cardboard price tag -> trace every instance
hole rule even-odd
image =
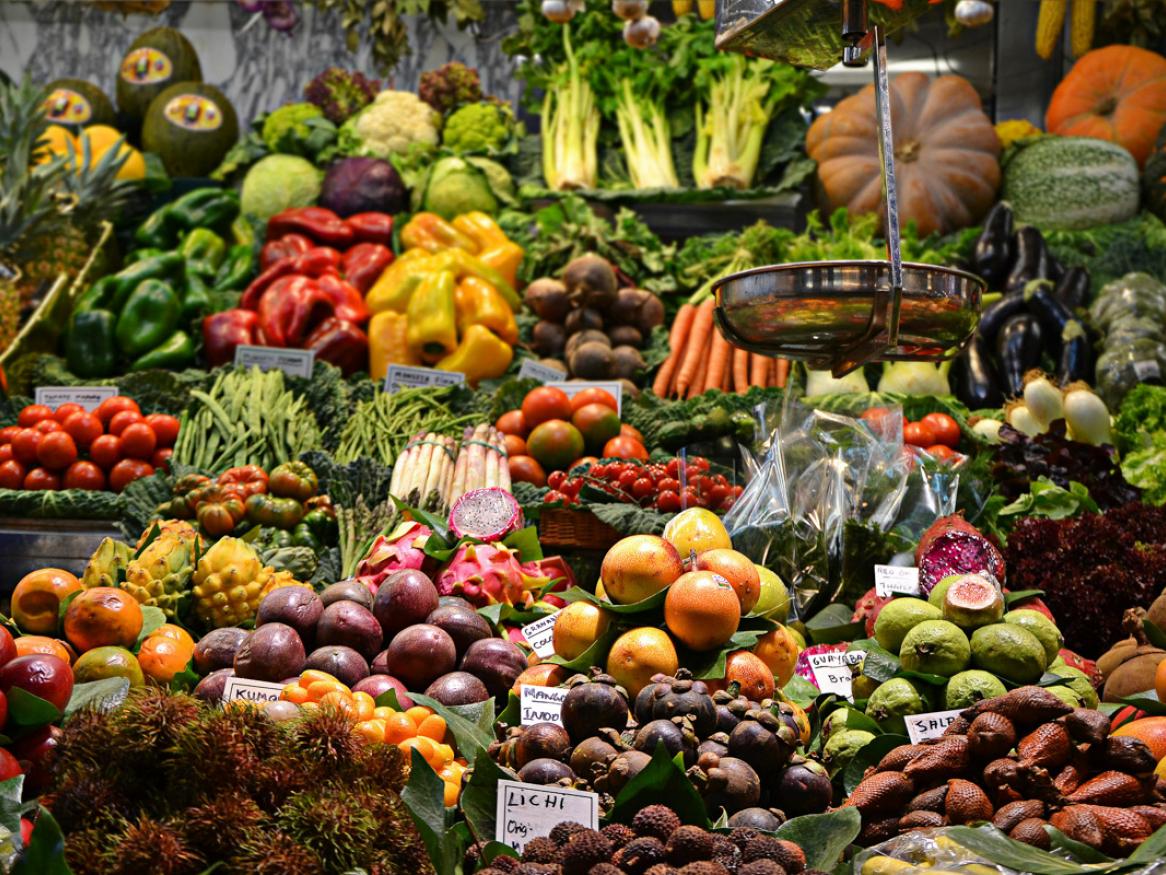
[[[574,821],[593,829],[598,829],[598,794],[557,787],[535,785],[500,779],[498,783],[495,839],[521,852],[528,842],[537,837],[547,837],[554,826],[565,821]]]
[[[54,410],[64,404],[69,403],[80,404],[86,411],[91,412],[97,408],[101,402],[118,394],[118,389],[114,386],[69,387],[61,386],[42,386],[36,388],[34,400],[36,404],[50,407]]]
[[[545,385],[561,389],[566,394],[571,397],[588,388],[598,388],[608,392],[615,398],[617,405],[617,413],[622,413],[622,384],[617,381],[573,381],[571,382],[550,382]]]
[[[555,368],[542,364],[535,360],[529,358],[522,360],[517,377],[522,378],[532,378],[544,383],[549,383],[563,380],[564,372]]]
[[[436,386],[440,387],[463,384],[466,376],[462,373],[428,368],[399,365],[389,365],[384,384],[384,391],[389,394],[401,390],[429,386]]]
[[[520,702],[521,725],[526,726],[538,723],[553,723],[561,726],[561,707],[569,691],[565,689],[524,684],[521,689]]]
[[[289,376],[307,378],[311,377],[314,365],[315,352],[311,350],[247,345],[241,345],[236,348],[234,364],[249,367],[255,366],[263,370],[280,370]]]
[[[285,685],[280,683],[266,682],[235,677],[227,678],[222,699],[223,704],[238,700],[255,703],[278,701]]]
[[[923,741],[942,736],[946,730],[962,712],[962,709],[944,711],[905,716],[906,727],[911,743],[917,744]]]
[[[521,628],[522,636],[540,658],[546,658],[554,655],[553,634],[554,625],[560,611],[555,612],[539,619]]]
[[[922,591],[920,587],[918,569],[914,567],[904,567],[875,564],[874,568],[875,586],[877,595],[882,598],[900,595],[920,596]]]
[[[851,667],[860,663],[865,657],[865,651],[853,651],[847,652],[837,651],[812,655],[808,657],[815,684],[822,693],[831,693],[852,701],[852,676]]]

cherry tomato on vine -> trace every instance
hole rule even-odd
[[[936,444],[935,430],[928,424],[923,422],[912,422],[905,425],[903,429],[903,439],[905,444],[923,448]]]
[[[559,470],[551,472],[547,477],[547,485],[552,490],[560,490],[567,477],[566,472]]]
[[[945,445],[950,448],[955,449],[959,445],[961,434],[958,422],[948,414],[940,412],[925,414],[920,423],[927,425],[933,430],[935,437],[933,443]]]
[[[679,512],[681,508],[681,499],[679,493],[673,490],[659,492],[655,503],[659,510],[666,513],[672,513]]]

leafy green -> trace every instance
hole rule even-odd
[[[1106,284],[1130,272],[1139,271],[1160,277],[1166,275],[1166,227],[1161,220],[1148,211],[1144,211],[1128,221],[1081,230],[1051,231],[1044,236],[1050,250],[1065,267],[1081,266],[1088,270],[1094,296]]]
[[[998,516],[1038,516],[1056,520],[1062,519],[1087,511],[1095,513],[1099,512],[1098,504],[1090,497],[1087,487],[1076,481],[1070,481],[1066,490],[1045,477],[1040,477],[1030,484],[1030,491],[1020,496],[1000,510]]]
[[[852,807],[824,813],[805,815],[793,818],[782,824],[774,834],[778,838],[794,842],[805,850],[807,869],[834,871],[847,847],[857,838],[861,828],[861,817],[857,809]]]
[[[1126,395],[1114,420],[1114,433],[1119,449],[1124,452],[1153,443],[1152,434],[1158,432],[1166,432],[1166,387],[1141,383]]]
[[[1142,500],[1147,503],[1158,505],[1166,504],[1166,432],[1159,431],[1151,435],[1151,443],[1127,454],[1123,459],[1121,464],[1122,472],[1128,482],[1143,490]]]
[[[653,752],[651,761],[621,789],[608,815],[610,822],[630,823],[635,814],[648,805],[657,804],[666,805],[674,811],[683,823],[705,827],[709,824],[705,807],[692,782],[685,774],[682,754],[677,754],[675,759],[669,756],[661,741]]]
[[[121,517],[125,507],[125,500],[121,495],[104,491],[75,490],[41,490],[35,491],[0,489],[0,515],[9,517],[39,519],[117,520]]]

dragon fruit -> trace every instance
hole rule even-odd
[[[427,526],[411,521],[404,521],[387,535],[378,536],[358,565],[355,576],[375,594],[382,581],[396,571],[407,569],[422,569],[428,556],[423,552],[426,541],[433,533]]]
[[[477,606],[501,603],[524,606],[533,604],[535,591],[551,580],[539,574],[533,575],[520,563],[516,552],[500,544],[466,543],[460,546],[438,578],[437,583],[439,594],[461,596]]]
[[[815,674],[810,662],[810,656],[829,653],[843,653],[847,651],[849,646],[847,643],[836,643],[834,644],[820,644],[812,645],[800,651],[795,663],[795,670],[796,674],[811,682],[816,683]]]
[[[963,518],[962,512],[937,519],[924,533],[915,552],[915,563],[918,569],[920,585],[925,595],[929,594],[941,579],[951,575],[989,572],[998,580],[1003,581],[1005,577],[1005,565],[1000,551],[981,533]]]
[[[856,602],[854,614],[851,619],[852,622],[864,621],[866,634],[869,638],[874,636],[874,625],[880,612],[885,605],[891,601],[892,597],[882,597],[878,595],[876,589],[872,588]]]
[[[498,487],[488,487],[467,492],[455,501],[449,516],[449,529],[456,539],[470,538],[485,542],[498,542],[524,525],[522,510],[514,496],[508,490]]]

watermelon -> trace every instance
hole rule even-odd
[[[1017,223],[1034,225],[1043,230],[1079,229],[1126,221],[1138,212],[1140,182],[1137,162],[1129,152],[1117,144],[1090,138],[1062,137],[1043,137],[1021,148],[1005,165],[1003,197],[1011,206]]]

